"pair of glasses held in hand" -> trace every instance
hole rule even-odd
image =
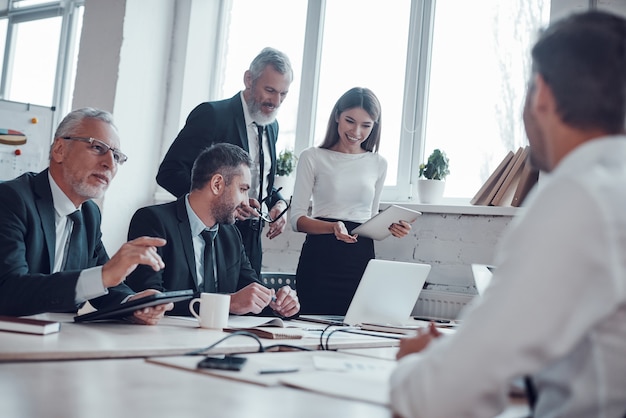
[[[269,213],[261,211],[260,208],[255,208],[260,218],[261,219],[270,224],[275,222],[281,218],[289,209],[291,205],[291,197],[289,202],[284,201],[287,203],[286,208],[277,216],[274,218],[270,217]],[[266,197],[260,202],[261,206],[265,203],[269,208],[269,203],[272,197],[279,193],[282,188],[281,187],[274,191]]]

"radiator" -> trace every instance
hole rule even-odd
[[[475,296],[468,294],[437,290],[431,290],[425,289],[420,292],[418,300],[413,310],[412,315],[418,317],[449,319],[456,319],[461,309]]]

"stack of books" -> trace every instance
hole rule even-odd
[[[474,205],[519,207],[523,202],[529,192],[537,182],[539,174],[538,170],[532,167],[528,160],[529,146],[524,147],[520,147],[516,152],[510,151],[492,173],[473,198],[470,203]]]
[[[44,335],[59,332],[60,330],[60,323],[55,321],[46,320],[34,318],[4,316],[0,316],[0,331],[5,331],[26,333]]]

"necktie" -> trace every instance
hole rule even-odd
[[[264,160],[263,143],[263,139],[264,125],[257,125],[258,136],[259,148],[259,154],[258,152],[259,160],[259,194],[258,201],[261,202],[263,195],[264,180],[263,182],[264,174]]]
[[[79,209],[67,216],[72,220],[73,224],[72,230],[68,244],[66,246],[66,250],[64,256],[64,261],[62,265],[62,270],[78,270],[87,267],[85,260],[86,258],[86,240],[82,214]]]
[[[204,275],[202,284],[200,287],[200,291],[208,293],[216,293],[218,289],[217,282],[217,274],[215,260],[215,252],[214,245],[215,231],[205,230],[200,233],[205,242],[204,257],[203,265]]]

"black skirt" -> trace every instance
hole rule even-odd
[[[347,243],[337,240],[334,234],[325,234],[319,235],[307,234],[301,253],[296,274],[296,286],[301,307],[300,314],[318,314],[345,315],[368,262],[375,257],[373,240],[359,236],[356,243]],[[354,222],[343,221],[349,232],[359,224]],[[330,219],[322,219],[328,221],[337,221]]]

